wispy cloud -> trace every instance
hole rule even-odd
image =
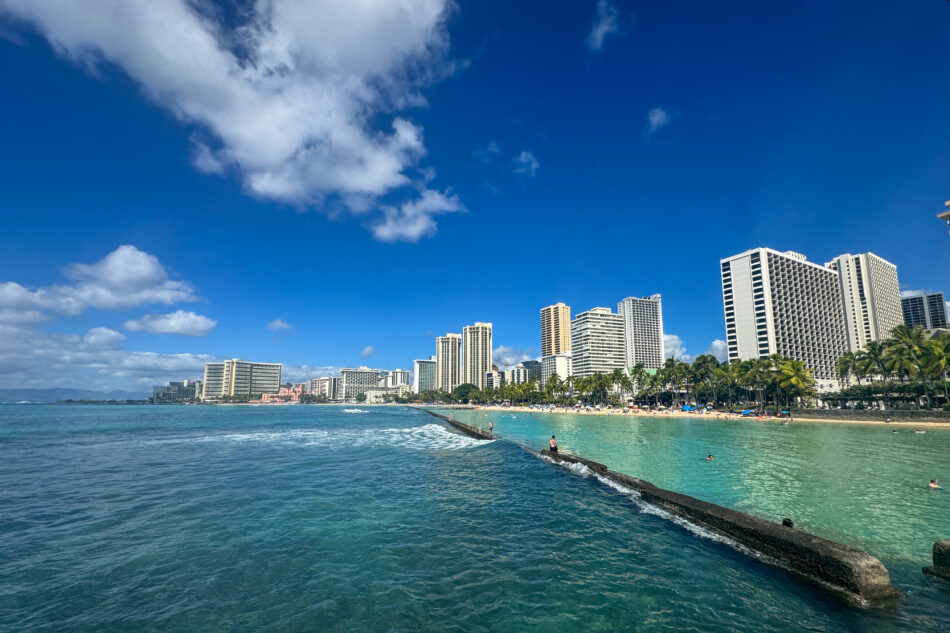
[[[434,235],[437,228],[433,217],[440,214],[465,212],[466,209],[457,196],[447,191],[443,192],[428,189],[423,191],[420,197],[406,202],[399,206],[384,206],[382,219],[371,225],[372,234],[379,240],[385,242],[395,242],[399,241],[416,242],[422,237]]]
[[[529,348],[525,349],[521,349],[500,345],[493,350],[492,355],[492,361],[500,367],[510,367],[527,360],[532,360],[535,356],[534,349]]]
[[[670,123],[672,116],[668,111],[661,107],[655,107],[648,112],[647,117],[646,135],[649,137]]]
[[[591,29],[586,39],[586,43],[589,49],[597,51],[602,50],[607,39],[618,34],[620,30],[620,11],[612,0],[599,0],[596,5]]]
[[[196,168],[206,173],[235,173],[250,195],[321,210],[349,209],[361,215],[381,211],[381,199],[398,206],[425,196],[424,180],[417,171],[424,153],[423,130],[409,120],[403,111],[427,105],[422,90],[454,72],[459,65],[449,57],[449,38],[445,23],[455,4],[450,0],[365,0],[359,3],[282,0],[248,3],[237,24],[224,20],[208,3],[189,0],[102,0],[94,3],[5,0],[0,5],[0,17],[34,27],[60,55],[96,73],[99,66],[113,65],[127,74],[151,100],[193,131],[192,158]],[[418,230],[394,231],[381,234],[388,239],[418,239]],[[419,218],[386,218],[390,225]]]
[[[268,330],[275,333],[292,329],[292,326],[284,320],[278,318],[268,323],[267,326]]]
[[[494,159],[501,151],[499,144],[494,140],[490,140],[486,145],[473,150],[472,155],[478,160],[484,163],[492,162]]]
[[[217,325],[217,321],[190,311],[178,310],[168,314],[156,314],[146,315],[136,320],[129,320],[124,323],[125,329],[131,331],[141,331],[153,333],[172,334],[177,334],[189,336],[206,336]]]
[[[539,162],[532,152],[526,150],[519,153],[513,160],[513,172],[520,174],[524,174],[530,177],[535,177],[540,167]]]
[[[360,354],[362,358],[367,358],[373,355],[376,349],[372,346],[366,346],[362,351]]]

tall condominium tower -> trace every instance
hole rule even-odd
[[[625,365],[628,369],[641,362],[647,368],[659,369],[664,362],[663,328],[661,298],[661,294],[655,294],[648,297],[628,297],[617,303],[617,313],[623,317]]]
[[[886,339],[894,327],[903,323],[897,269],[895,265],[871,253],[857,255],[843,254],[825,265],[838,272],[844,312],[844,319],[850,351],[857,352],[870,342]]]
[[[541,355],[546,356],[559,354],[571,350],[570,325],[571,319],[569,306],[559,302],[553,305],[542,308],[540,312],[541,330]]]
[[[821,388],[835,388],[835,362],[848,348],[838,273],[826,267],[808,262],[805,256],[791,251],[782,253],[768,248],[757,248],[721,260],[721,276],[729,362],[764,357],[775,354],[802,361],[813,370]]]
[[[463,383],[475,384],[479,389],[485,389],[487,382],[487,373],[492,370],[492,324],[477,322],[473,325],[463,327],[462,345],[463,349],[463,373],[462,377]]]
[[[436,388],[443,391],[450,392],[461,384],[462,366],[462,338],[460,334],[454,333],[449,333],[436,339]]]
[[[909,327],[921,326],[927,329],[948,328],[948,320],[946,306],[943,293],[912,292],[906,294],[901,299],[904,323]]]
[[[622,315],[612,313],[609,308],[597,307],[577,315],[571,323],[572,369],[575,376],[588,376],[598,373],[609,373],[616,369],[625,367],[624,341],[624,324]]]
[[[232,359],[221,363],[206,363],[204,369],[203,386],[201,396],[201,400],[218,400],[224,397],[259,395],[265,393],[277,393],[280,387],[282,365],[278,363],[261,363],[244,361],[239,359]]]
[[[434,356],[427,359],[417,359],[413,361],[413,378],[412,389],[414,393],[420,393],[424,391],[432,390],[436,389],[437,362]]]

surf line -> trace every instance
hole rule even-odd
[[[820,587],[851,604],[860,607],[878,606],[890,603],[900,594],[891,584],[889,573],[880,560],[861,550],[825,539],[803,531],[658,487],[644,480],[610,470],[605,465],[574,455],[546,450],[539,453],[523,446],[527,451],[547,461],[575,471],[588,469],[601,482],[616,489],[632,493],[640,501],[720,536],[739,546],[736,550],[783,569],[802,579]],[[464,433],[479,439],[498,439],[489,432],[427,409],[422,409]]]

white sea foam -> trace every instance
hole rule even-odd
[[[370,412],[367,410],[363,410],[356,408],[354,409],[344,409],[343,412],[346,413],[353,414],[366,413]]]
[[[340,448],[347,447],[397,447],[415,450],[459,450],[481,445],[486,441],[451,432],[440,424],[433,423],[417,427],[351,430],[344,429],[333,432],[319,429],[292,429],[277,431],[260,431],[237,433],[224,433],[195,438],[189,441],[202,442],[261,443],[294,446]]]

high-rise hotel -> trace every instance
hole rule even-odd
[[[450,333],[436,338],[436,389],[447,392],[451,392],[461,384],[462,370],[462,335],[455,333]]]
[[[629,368],[641,363],[647,368],[659,369],[664,364],[663,325],[661,295],[655,294],[648,297],[628,297],[617,303],[617,313],[623,318],[625,367]]]
[[[848,349],[844,320],[843,304],[838,271],[807,261],[806,256],[793,252],[780,252],[766,248],[757,248],[721,260],[721,276],[729,362],[765,357],[775,354],[802,361],[813,370],[820,388],[834,388],[836,383],[835,363]]]
[[[827,267],[838,272],[840,292],[843,300],[844,322],[850,351],[858,352],[869,342],[882,340],[889,337],[894,327],[903,323],[897,269],[895,265],[870,252],[858,255],[842,254],[826,264]]]
[[[265,393],[277,393],[280,388],[282,363],[261,363],[244,361],[239,359],[233,359],[219,363],[205,363],[201,397],[203,401],[219,400],[226,397],[259,395]]]
[[[487,373],[492,371],[492,324],[477,322],[473,325],[464,327],[462,337],[463,361],[462,382],[475,385],[481,390],[487,387]]]
[[[571,351],[570,325],[571,321],[570,307],[561,302],[540,309],[541,333],[541,357],[551,356]]]
[[[624,323],[622,315],[612,313],[609,308],[596,307],[577,315],[571,323],[572,371],[575,376],[588,376],[598,373],[609,373],[618,368],[625,369],[624,334]]]
[[[901,298],[901,302],[904,324],[910,327],[920,326],[925,329],[948,328],[948,319],[944,294],[939,292],[932,293],[911,291],[907,293]]]

